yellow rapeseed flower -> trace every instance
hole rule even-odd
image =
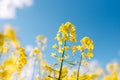
[[[77,46],[72,46],[72,53],[75,53],[77,50]]]
[[[32,51],[33,53],[38,54],[40,53],[40,51],[36,46]]]
[[[52,58],[53,57],[56,57],[56,53],[51,53]]]
[[[57,49],[58,49],[58,47],[55,43],[52,47],[52,48]]]

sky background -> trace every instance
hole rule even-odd
[[[28,45],[32,45],[35,46],[35,40],[37,35],[41,35],[41,34],[47,37],[48,39],[47,47],[44,53],[46,56],[47,60],[53,60],[49,56],[51,52],[52,52],[51,47],[55,42],[54,43],[54,38],[57,32],[59,27],[62,23],[66,23],[68,21],[72,22],[76,27],[78,41],[84,37],[85,36],[87,36],[93,39],[95,45],[94,52],[94,56],[93,60],[98,60],[101,65],[105,65],[105,64],[114,60],[120,62],[120,13],[120,0],[52,0],[54,1],[46,0],[18,0],[18,2],[12,2],[12,7],[7,7],[11,5],[8,4],[9,0],[1,0],[0,5],[0,30],[6,24],[10,24],[17,29],[19,38],[21,42],[24,46]],[[17,3],[19,2],[20,4]]]

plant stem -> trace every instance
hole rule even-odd
[[[80,59],[77,72],[77,79],[75,80],[79,80],[79,76],[80,68],[82,60],[82,56],[81,54]]]
[[[63,64],[65,52],[65,48],[63,51],[61,64],[60,65],[59,77],[58,80],[61,80],[61,76]],[[66,40],[64,43],[64,48],[66,45]]]

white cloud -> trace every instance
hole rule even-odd
[[[22,8],[31,6],[33,2],[33,0],[0,0],[0,18],[3,19],[10,19],[15,17],[16,15],[16,10],[18,9],[22,9]]]
[[[89,65],[88,69],[90,73],[96,71],[95,69],[99,68],[100,66],[101,68],[100,62],[97,60],[92,60],[91,62],[90,60],[88,67]]]
[[[32,52],[30,51],[34,48],[33,47],[32,45],[27,45],[25,48],[27,53],[28,52]]]

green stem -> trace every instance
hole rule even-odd
[[[59,77],[58,80],[61,80],[61,76],[63,64],[65,52],[65,48],[63,51],[61,64],[60,65]],[[66,40],[64,43],[64,48],[66,45]]]
[[[81,54],[80,59],[77,72],[77,79],[75,80],[79,80],[79,76],[80,68],[82,60],[82,56]]]

